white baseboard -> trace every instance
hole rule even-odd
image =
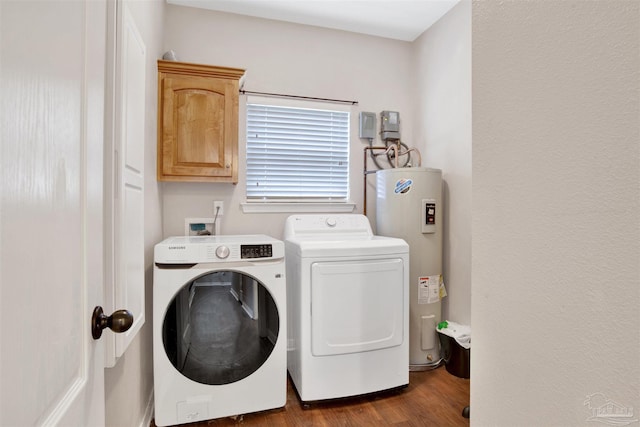
[[[152,388],[150,395],[145,411],[144,416],[140,424],[139,423],[139,427],[149,427],[153,418],[154,412],[154,391]]]

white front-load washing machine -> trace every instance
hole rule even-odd
[[[174,425],[282,407],[286,402],[286,286],[283,242],[264,235],[240,235],[236,236],[201,236],[168,238],[154,247],[153,336],[155,423],[159,426]]]
[[[285,225],[285,244],[287,279],[288,317],[288,370],[300,398],[304,402],[346,397],[404,387],[409,383],[409,249],[405,240],[373,235],[368,219],[362,215],[349,214],[345,215],[295,215],[288,218]]]

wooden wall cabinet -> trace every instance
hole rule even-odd
[[[204,182],[221,182],[238,183],[238,115],[239,81],[245,70],[240,69],[158,60],[158,154],[157,175],[158,181]]]

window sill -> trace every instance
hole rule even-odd
[[[243,213],[326,213],[350,213],[354,211],[355,207],[355,203],[349,202],[341,203],[319,202],[245,202],[241,204]]]

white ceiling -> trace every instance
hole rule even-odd
[[[336,29],[406,41],[413,41],[454,6],[460,0],[166,0],[171,4],[195,7],[243,15]]]

